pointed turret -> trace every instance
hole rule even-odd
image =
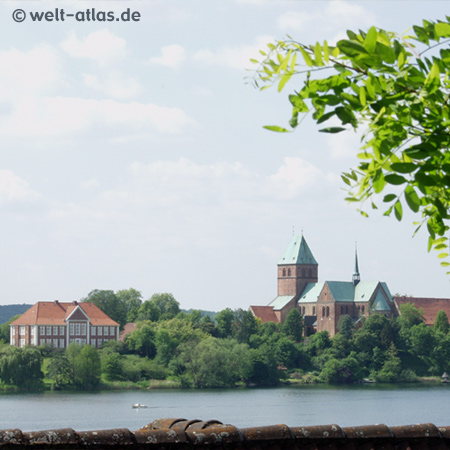
[[[360,281],[359,265],[358,262],[357,248],[355,246],[355,265],[352,280],[355,287]]]

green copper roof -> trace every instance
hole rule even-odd
[[[386,300],[391,301],[393,300],[386,283],[374,282],[361,282],[354,286],[353,282],[326,281],[319,283],[308,283],[298,301],[298,303],[315,303],[321,293],[325,283],[326,283],[336,303],[337,302],[369,302],[375,293],[378,286],[380,286],[374,299],[372,309],[382,311],[390,309]]]
[[[373,311],[390,311],[390,308],[381,290],[379,290],[376,295],[370,308],[372,312]]]
[[[275,298],[268,306],[272,306],[274,310],[279,310],[284,308],[294,297],[295,296],[279,296]]]
[[[278,265],[291,264],[310,264],[317,265],[317,263],[303,236],[293,236],[286,250],[281,259],[278,263]]]
[[[323,282],[318,282],[320,283],[308,283],[305,287],[299,300],[298,299],[298,303],[310,303],[317,302],[317,300],[323,288],[324,284]]]

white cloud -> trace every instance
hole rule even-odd
[[[330,29],[339,26],[340,28],[355,27],[359,28],[372,25],[374,21],[374,15],[363,6],[354,2],[339,0],[332,0],[326,3],[324,2],[319,2],[317,8],[313,9],[300,11],[288,11],[280,15],[277,19],[277,24],[282,30],[287,32],[294,31],[304,31],[310,24],[321,24],[322,29]]]
[[[81,58],[85,58],[94,60],[100,64],[107,64],[113,61],[121,59],[125,55],[126,43],[125,39],[119,37],[113,34],[106,29],[102,29],[91,33],[83,39],[79,39],[75,32],[71,32],[68,38],[61,43],[61,48],[72,57]]]
[[[278,172],[270,177],[272,182],[279,192],[284,192],[286,196],[291,197],[298,195],[301,191],[307,191],[326,181],[330,181],[332,177],[326,174],[312,164],[298,157],[286,157],[284,160],[284,165],[279,168]]]
[[[178,69],[185,60],[186,58],[186,53],[184,49],[181,45],[174,44],[172,45],[162,47],[161,52],[161,56],[151,58],[149,63],[168,67],[174,69]]]
[[[192,126],[196,123],[180,109],[159,106],[154,104],[134,102],[124,103],[112,100],[100,100],[73,98],[56,97],[52,98],[31,99],[17,103],[11,115],[0,118],[0,132],[5,136],[32,137],[51,137],[62,136],[72,133],[80,133],[104,127],[107,137],[112,138],[123,135],[145,134],[150,138],[155,132],[168,135],[182,133],[186,127]]]
[[[82,189],[88,190],[90,189],[97,188],[101,185],[100,184],[99,180],[95,178],[93,178],[86,180],[82,181],[80,185]]]
[[[25,202],[34,201],[40,198],[40,195],[29,187],[29,183],[9,170],[1,169],[0,172],[0,204],[2,204],[19,201],[20,202]]]
[[[250,59],[257,59],[261,56],[258,50],[265,48],[267,43],[274,41],[274,38],[270,36],[267,35],[263,36],[258,36],[252,45],[246,45],[244,44],[238,47],[222,47],[216,50],[205,49],[197,51],[194,55],[194,59],[201,62],[214,65],[224,66],[236,69],[247,69],[251,67]]]
[[[142,91],[142,87],[139,82],[135,77],[128,77],[120,72],[115,71],[113,72],[109,72],[107,76],[103,78],[94,74],[84,74],[83,77],[85,85],[90,88],[98,91],[113,99],[124,100],[130,99],[135,97]]]
[[[15,101],[20,98],[27,97],[49,92],[62,85],[60,62],[56,53],[51,47],[41,45],[34,48],[27,52],[22,52],[16,49],[12,49],[8,51],[0,51],[0,67],[2,68],[0,72],[0,100],[6,100]]]

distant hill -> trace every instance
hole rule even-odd
[[[15,304],[11,305],[0,305],[0,324],[2,324],[6,322],[12,317],[19,314],[22,314],[32,306],[31,304]]]

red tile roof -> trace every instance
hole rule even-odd
[[[0,430],[0,448],[9,449],[13,448],[24,449],[28,448],[58,450],[100,448],[114,450],[129,449],[134,450],[157,448],[161,450],[225,449],[232,450],[291,450],[295,449],[324,450],[448,450],[450,442],[450,426],[438,427],[429,423],[413,425],[389,427],[383,424],[342,428],[338,425],[300,426],[289,427],[283,424],[244,428],[240,429],[232,425],[226,425],[216,420],[205,421],[170,418],[164,418],[155,420],[139,430],[133,432],[125,428],[117,428],[108,430],[82,431],[77,432],[70,428],[55,430],[23,432],[19,429],[7,430]]]
[[[124,327],[120,334],[119,340],[123,342],[126,336],[135,330],[136,326],[136,323],[132,322],[133,323],[127,323]]]
[[[450,299],[434,298],[420,298],[401,296],[403,297],[394,297],[394,301],[397,307],[406,303],[410,303],[414,305],[418,308],[422,308],[424,312],[424,316],[426,325],[433,325],[437,314],[440,310],[444,311],[450,320]]]
[[[280,322],[279,321],[274,311],[272,306],[250,306],[250,311],[257,317],[261,319],[262,323],[272,322],[276,323]]]
[[[9,325],[66,325],[65,321],[78,307],[89,317],[90,321],[93,326],[118,326],[119,324],[110,318],[93,303],[75,302],[63,302],[56,301],[52,302],[38,302],[29,309],[21,316]]]

